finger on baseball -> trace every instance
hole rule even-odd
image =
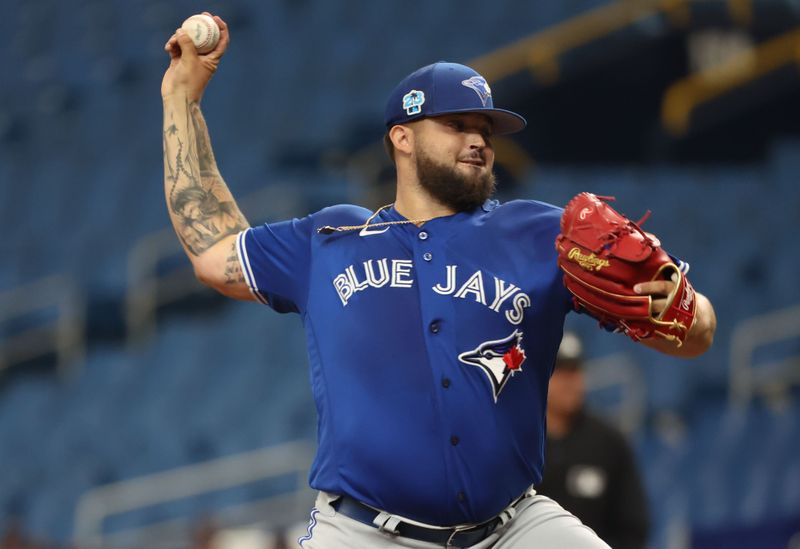
[[[183,55],[190,57],[197,57],[198,55],[197,51],[191,38],[183,29],[177,29],[176,32],[176,41],[180,50]]]
[[[639,294],[644,295],[660,295],[667,296],[672,292],[675,286],[674,282],[666,280],[658,280],[654,281],[639,283],[634,286],[634,291]]]
[[[223,55],[227,48],[229,44],[230,40],[230,35],[226,23],[218,16],[211,16],[217,24],[220,30],[220,36],[219,41],[216,47],[212,50],[211,54],[216,54],[219,58]]]

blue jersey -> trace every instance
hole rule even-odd
[[[311,385],[318,413],[318,451],[309,477],[312,488],[351,496],[371,506],[426,523],[444,525],[480,522],[495,515],[542,477],[547,387],[571,301],[556,263],[555,243],[562,209],[536,201],[486,202],[482,208],[430,220],[421,227],[410,224],[387,225],[319,235],[318,227],[364,224],[372,213],[361,207],[345,205],[331,207],[304,218],[251,228],[239,234],[239,253],[247,281],[257,298],[280,312],[298,312],[302,317],[307,337]],[[404,220],[392,207],[381,211],[372,223]]]

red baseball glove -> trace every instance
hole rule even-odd
[[[600,197],[585,192],[577,195],[567,204],[561,219],[561,232],[556,240],[559,266],[564,273],[564,284],[573,295],[576,309],[583,309],[606,326],[611,326],[625,333],[636,341],[658,335],[681,346],[694,322],[696,305],[695,293],[689,281],[664,250],[655,236],[644,232],[639,225],[646,217],[636,223],[624,217],[607,204],[614,197]],[[632,290],[635,284],[655,280],[671,280],[676,284],[668,296],[666,307],[657,314],[653,309],[653,298],[649,295],[639,295]]]

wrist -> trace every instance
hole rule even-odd
[[[164,105],[177,103],[182,104],[195,102],[199,104],[200,102],[201,96],[194,97],[194,94],[190,94],[187,90],[172,90],[174,91],[162,92],[162,102]]]

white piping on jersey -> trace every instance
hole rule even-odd
[[[245,234],[250,230],[249,228],[240,232],[237,236],[237,250],[241,269],[246,279],[249,288],[258,301],[268,306],[268,301],[258,289],[255,280],[244,243]]]

